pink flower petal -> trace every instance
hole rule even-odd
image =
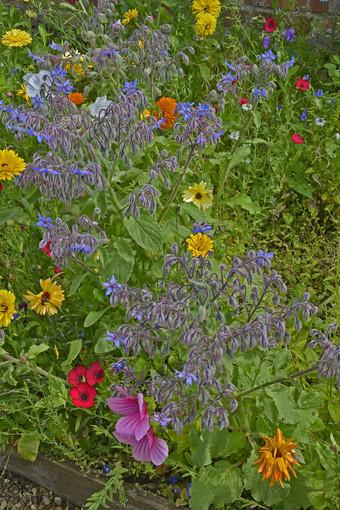
[[[135,444],[132,450],[132,454],[135,459],[141,462],[147,461],[151,461],[150,443],[146,434],[142,439]]]
[[[119,414],[126,416],[134,414],[139,412],[139,408],[138,404],[137,399],[127,398],[114,397],[110,397],[107,401],[109,408],[113,411]]]
[[[125,416],[119,419],[116,425],[116,431],[120,434],[124,436],[131,436],[135,437],[135,432],[136,428],[139,423],[140,419],[140,415],[139,413],[135,413],[135,414],[127,416]]]
[[[142,439],[150,428],[149,419],[149,415],[146,411],[143,417],[139,414],[139,420],[135,428],[134,432],[136,440],[138,441]]]
[[[136,443],[134,436],[127,436],[120,434],[116,431],[114,431],[113,434],[116,439],[120,442],[124,444],[126,444],[135,445]]]
[[[167,457],[169,452],[167,443],[162,439],[157,437],[153,432],[153,430],[151,429],[154,437],[150,444],[151,444],[150,450],[150,454],[151,462],[156,465],[160,465],[164,462]]]

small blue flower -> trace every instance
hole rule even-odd
[[[202,234],[211,230],[211,225],[207,225],[206,227],[198,227],[192,230],[193,233],[202,233]]]
[[[272,52],[272,50],[268,50],[267,52],[263,54],[261,53],[262,60],[265,62],[272,62],[276,57],[277,59],[277,55],[274,55]]]
[[[228,68],[228,69],[233,71],[236,72],[236,68],[229,64],[228,63],[226,58],[225,60],[225,64]]]
[[[282,106],[281,104],[277,106],[276,109],[277,110],[278,110],[282,109],[283,105]]]
[[[192,485],[192,484],[190,481],[189,484],[188,484],[186,489],[188,497],[189,497],[189,499],[191,498],[190,493],[190,489]]]
[[[199,103],[196,109],[196,113],[197,117],[201,117],[201,116],[205,117],[209,115],[210,113],[209,108],[210,110],[209,105],[204,105],[204,106]]]
[[[70,172],[80,175],[84,176],[89,175],[93,175],[93,172],[79,169],[75,168],[76,169],[70,169]]]
[[[316,97],[322,97],[323,95],[323,91],[324,90],[320,89],[313,95]]]
[[[175,476],[171,477],[168,481],[168,485],[173,485],[177,484],[180,480],[177,476]]]
[[[259,256],[261,256],[269,259],[273,257],[275,253],[276,252],[269,252],[267,253],[260,249],[259,249],[256,255]],[[257,263],[257,265],[261,266],[263,262],[262,260],[258,260]]]
[[[13,110],[9,108],[5,110],[7,110],[12,115],[12,119],[16,121],[20,121],[25,122],[26,118],[26,116],[22,113],[24,112],[19,111],[17,107],[15,110]]]
[[[195,144],[204,148],[206,147],[207,140],[204,136],[203,133],[200,133],[196,139]]]
[[[120,346],[120,343],[125,344],[125,339],[121,337],[119,337],[116,333],[112,333],[107,330],[106,333],[107,333],[107,337],[105,339],[114,343],[117,348],[121,347]]]
[[[56,69],[57,70],[51,70],[52,77],[55,78],[63,77],[67,75],[67,72],[63,70],[61,66],[59,64]]]
[[[63,51],[63,50],[62,46],[56,43],[55,44],[53,40],[52,39],[52,44],[51,44],[48,46],[54,50],[56,50]]]
[[[160,422],[159,423],[161,427],[166,427],[168,424],[172,419],[173,418],[169,418],[163,417],[162,416],[158,414],[154,414],[152,421]],[[175,483],[177,483],[176,481]]]
[[[37,95],[35,97],[31,98],[31,100],[33,104],[33,108],[37,108],[39,107],[41,108],[45,101],[45,100]]]
[[[174,369],[177,373],[173,376],[183,379],[189,385],[191,386],[193,381],[197,384],[198,382],[198,378],[193,374],[192,373],[180,372],[178,370]]]
[[[309,79],[309,75],[308,74],[304,76],[303,75],[303,79],[309,80],[307,79]]]
[[[136,93],[137,91],[137,87],[136,89],[137,84],[137,80],[134,80],[134,81],[130,83],[126,80],[123,88],[121,89],[119,89],[119,91],[123,91],[127,96],[131,94],[132,93]]]
[[[52,137],[50,137],[42,133],[35,133],[35,135],[37,139],[37,140],[40,144],[42,140],[52,140]]]
[[[232,84],[237,79],[236,76],[231,74],[231,71],[229,71],[227,75],[222,74],[222,76],[223,80],[227,82],[228,83]]]
[[[332,99],[330,104],[333,105],[335,104],[335,100],[333,99]]]
[[[307,116],[307,110],[304,110],[301,115],[301,120],[304,121],[306,120]]]
[[[176,495],[180,494],[180,492],[181,492],[179,488],[175,487],[173,487],[173,494]]]
[[[192,111],[191,107],[192,107],[194,103],[187,102],[185,105],[181,103],[180,102],[177,106],[179,115],[180,114],[183,115],[183,119],[185,122],[190,119],[192,118]]]
[[[140,310],[134,309],[132,311],[132,315],[134,318],[135,316],[137,320],[141,321],[143,317],[143,313]]]
[[[257,95],[264,96],[262,97],[268,98],[268,94],[267,94],[265,89],[263,88],[260,89],[260,90],[255,87],[254,92],[253,91],[252,96]]]
[[[289,68],[293,66],[295,61],[295,59],[293,55],[291,59],[291,60],[286,62],[285,65],[286,68]]]
[[[149,128],[149,131],[151,131],[155,129],[159,129],[161,125],[165,122],[165,117],[163,117],[163,118],[156,122],[153,126]]]
[[[113,47],[111,50],[103,50],[102,49],[101,54],[106,55],[110,55],[119,54],[120,52],[115,50]]]
[[[111,279],[107,282],[101,282],[104,286],[106,289],[106,296],[110,295],[111,293],[114,294],[116,293],[118,289],[122,287],[122,285],[116,282],[114,275],[112,275]]]
[[[19,73],[19,69],[12,68],[14,69],[11,70],[11,74],[15,74],[13,73],[17,72]]]
[[[104,465],[102,468],[102,471],[106,474],[110,473],[111,471],[110,467],[108,465]]]
[[[29,53],[28,53],[30,57],[32,57],[34,60],[42,62],[45,62],[45,59],[42,58],[33,54],[30,50]]]
[[[33,167],[33,171],[34,170],[42,174],[57,175],[59,175],[59,172],[57,170],[47,169],[49,168],[42,169],[39,167]]]
[[[89,246],[85,245],[77,245],[73,246],[67,248],[70,250],[79,251],[83,251],[88,253],[92,251],[92,250]]]
[[[67,93],[72,92],[70,91],[75,90],[75,87],[71,86],[69,78],[63,82],[60,83],[56,82],[55,83],[55,84],[58,88],[57,92],[60,93],[60,92]]]
[[[17,318],[18,316],[19,318],[19,313],[14,313],[12,318],[11,321],[12,322],[14,322]]]
[[[52,222],[52,218],[50,217],[43,217],[39,212],[39,221],[34,225],[42,227],[46,229],[49,227],[54,227],[54,225]]]
[[[264,38],[263,42],[263,46],[265,49],[269,46],[270,42],[270,38],[267,34]]]
[[[217,140],[221,139],[219,138],[226,132],[223,130],[220,132],[215,132],[212,136],[213,139]]]
[[[292,29],[288,29],[286,33],[286,38],[287,42],[293,42],[295,38],[295,33],[294,28],[290,28]]]

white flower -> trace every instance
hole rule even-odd
[[[23,79],[26,83],[26,92],[29,97],[35,97],[36,95],[41,96],[41,90],[43,86],[49,87],[51,83],[51,72],[43,70],[38,73],[29,73],[23,76]]]
[[[106,109],[112,102],[111,100],[107,100],[107,96],[106,95],[101,97],[97,97],[96,101],[92,104],[89,107],[90,114],[93,116],[98,116],[100,111]]]
[[[250,159],[248,158],[246,158],[245,161],[246,164],[250,164]]]
[[[239,139],[240,133],[239,131],[233,131],[229,136],[229,138],[237,140]]]
[[[315,119],[315,124],[318,126],[324,127],[322,126],[324,126],[326,122],[324,118],[319,118],[319,117]]]
[[[339,140],[340,138],[340,134],[338,131],[335,135],[336,140]]]
[[[248,103],[249,104],[243,104],[241,105],[242,109],[247,110],[247,111],[252,110],[252,104]]]

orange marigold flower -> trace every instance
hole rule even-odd
[[[162,114],[162,117],[160,117],[159,112],[155,109],[153,113],[157,120],[161,120],[161,118],[165,119],[163,123],[160,127],[164,130],[167,130],[173,126],[176,119],[178,115],[175,116],[174,112],[177,105],[175,99],[171,98],[162,97],[159,101],[155,102],[155,105],[159,106]]]
[[[295,448],[297,444],[293,442],[293,438],[291,438],[286,441],[279,427],[276,434],[272,440],[268,436],[264,436],[264,440],[267,444],[266,446],[262,446],[258,451],[263,454],[258,460],[253,463],[260,466],[257,472],[262,473],[262,481],[271,477],[270,486],[273,486],[275,481],[279,481],[283,488],[282,475],[284,474],[286,480],[290,480],[289,469],[296,478],[296,472],[292,469],[291,464],[301,466],[297,460]]]
[[[85,101],[85,97],[80,93],[70,93],[69,95],[69,99],[73,104],[78,105],[79,105]]]

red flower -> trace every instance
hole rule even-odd
[[[99,383],[103,380],[105,374],[99,362],[96,362],[91,365],[91,367],[86,370],[85,376],[88,383],[88,384],[93,385]]]
[[[297,144],[301,144],[305,142],[304,141],[300,135],[299,134],[295,134],[293,133],[291,137],[293,142],[293,143]]]
[[[82,382],[83,377],[85,374],[86,370],[84,366],[79,366],[74,369],[71,370],[68,374],[68,383],[73,386],[75,386]]]
[[[240,103],[241,105],[246,104],[250,103],[248,102],[250,101],[246,98],[239,98]]]
[[[95,389],[87,383],[81,383],[74,387],[70,391],[70,395],[72,399],[73,404],[78,407],[91,408],[94,404],[94,400],[97,393]]]
[[[299,78],[296,83],[297,87],[301,90],[308,90],[309,88],[309,80],[307,79]]]
[[[0,183],[0,193],[2,191],[3,187],[2,183]]]
[[[276,21],[272,18],[268,17],[266,20],[265,25],[264,23],[264,28],[267,33],[270,33],[275,31],[277,27],[277,25]]]
[[[63,271],[56,265],[55,264],[54,269],[55,274],[59,274],[62,275],[63,273]]]
[[[48,256],[51,257],[51,250],[49,248],[51,244],[51,242],[49,241],[42,250],[45,254],[46,252]]]

